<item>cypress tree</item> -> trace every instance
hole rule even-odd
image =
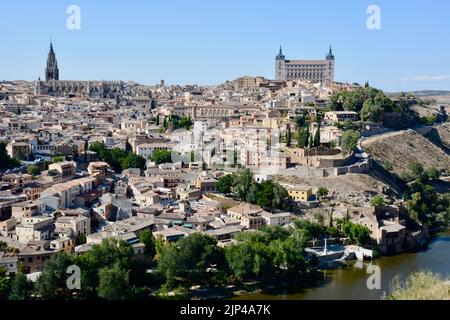
[[[318,126],[318,127],[314,136],[314,140],[313,145],[315,147],[319,147],[320,145],[320,127],[321,129],[320,122]]]

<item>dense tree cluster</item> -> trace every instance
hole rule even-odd
[[[35,165],[29,165],[27,168],[27,173],[33,176],[36,176],[40,174],[41,172],[41,170],[39,166]]]
[[[358,142],[361,137],[361,132],[352,130],[348,130],[343,133],[342,138],[342,149],[346,152],[351,152],[355,150],[357,146]]]
[[[50,300],[77,299],[100,299],[117,300],[139,298],[141,291],[146,288],[139,287],[147,280],[146,270],[152,266],[151,255],[140,258],[134,255],[133,248],[126,242],[108,238],[98,245],[94,245],[89,252],[79,255],[70,254],[63,252],[57,253],[46,262],[40,276],[35,284],[31,283],[22,272],[12,276],[7,276],[5,269],[0,268],[0,299],[21,300],[31,299],[33,295],[38,299]],[[81,290],[71,290],[66,283],[70,275],[66,272],[70,266],[78,266],[81,271]],[[147,249],[152,252],[154,249]]]
[[[261,232],[254,232],[242,233],[237,239],[241,241],[236,245],[230,246],[225,249],[225,255],[231,271],[231,277],[238,282],[258,279],[268,281],[278,281],[282,279],[288,279],[293,282],[298,281],[304,277],[308,271],[316,270],[317,260],[307,255],[304,250],[307,239],[305,230],[296,227],[288,230],[278,226],[276,227],[267,227]]]
[[[180,286],[188,288],[194,285],[202,285],[213,284],[224,276],[220,275],[226,271],[226,264],[223,249],[217,246],[217,240],[201,233],[196,233],[180,240],[174,244],[165,244],[157,246],[158,250],[157,258],[158,264],[157,269],[161,274],[165,280],[163,288],[170,289]]]
[[[167,118],[164,118],[163,124],[163,128],[164,130],[168,130],[170,125],[171,126],[173,130],[183,129],[188,130],[192,129],[193,124],[193,120],[189,117],[181,117],[174,115],[172,115]],[[159,116],[158,114],[157,121],[157,125],[159,125],[160,119],[159,121]]]
[[[173,125],[174,130],[181,129],[189,130],[192,128],[193,124],[192,119],[189,117],[182,117],[182,118],[175,116],[171,116],[171,121]]]
[[[213,287],[218,285],[239,284],[245,281],[259,281],[263,283],[297,283],[305,280],[308,275],[316,270],[318,262],[316,257],[305,252],[307,242],[313,239],[320,239],[330,234],[330,228],[307,220],[295,220],[290,227],[271,226],[259,231],[241,233],[236,237],[237,243],[224,247],[218,246],[217,240],[203,233],[196,233],[172,243],[165,243],[162,238],[155,238],[150,231],[144,231],[139,234],[140,241],[146,245],[144,255],[135,256],[131,245],[123,241],[112,239],[107,239],[84,254],[75,255],[62,252],[54,255],[45,264],[41,275],[35,284],[30,283],[22,273],[12,277],[6,276],[6,270],[0,268],[0,299],[20,300],[33,298],[46,300],[91,299],[117,300],[147,298],[180,288],[185,292],[194,286]],[[348,234],[353,243],[363,244],[367,236],[366,230],[348,221],[337,221],[338,234]],[[81,290],[73,290],[67,286],[67,271],[69,266],[78,266],[81,271]]]
[[[370,237],[370,231],[365,227],[353,222],[346,218],[347,219],[336,219],[336,221],[330,220],[328,225],[324,225],[323,221],[319,221],[319,223],[308,220],[299,220],[293,221],[296,227],[304,231],[304,235],[307,240],[329,238],[347,238],[350,244],[353,244],[363,246],[369,246],[373,243]],[[323,216],[319,214],[320,218],[315,220],[323,220]]]
[[[138,168],[145,171],[146,165],[146,160],[140,156],[137,155],[131,152],[120,149],[119,148],[107,149],[104,144],[99,142],[96,142],[91,145],[90,150],[96,152],[101,160],[107,163],[117,172],[121,172],[124,170],[131,168]]]
[[[431,168],[427,170],[418,162],[414,162],[409,165],[409,171],[402,176],[406,181],[410,181],[405,192],[405,199],[407,203],[408,212],[410,220],[414,223],[422,223],[432,227],[437,227],[442,226],[446,227],[450,225],[450,199],[449,195],[439,195],[431,183],[435,180],[439,179],[439,171],[435,168]]]
[[[165,163],[172,163],[172,155],[171,151],[167,150],[155,150],[149,157],[151,161],[155,162],[157,166],[158,165]]]
[[[350,221],[345,221],[342,226],[342,232],[349,240],[351,244],[356,244],[362,246],[370,244],[371,240],[370,236],[370,232],[367,227],[365,227],[359,224],[353,223]]]
[[[374,88],[370,87],[360,88],[353,91],[348,91],[338,92],[331,96],[328,106],[331,109],[337,111],[354,111],[360,113],[362,121],[380,122],[382,113],[397,112],[407,112],[408,105],[401,99],[397,102],[395,102],[380,90]]]
[[[307,255],[304,250],[307,239],[307,231],[297,227],[287,229],[278,226],[274,227],[267,227],[259,231],[241,233],[236,239],[238,243],[224,248],[218,247],[216,240],[199,233],[180,240],[174,244],[163,244],[158,250],[158,270],[164,276],[164,289],[172,289],[181,286],[187,288],[194,285],[209,285],[237,283],[255,280],[266,282],[272,282],[284,279],[295,283],[302,280],[307,273],[315,270],[317,263],[315,258]]]
[[[310,133],[309,124],[304,127],[300,127],[297,132],[297,137],[296,135],[297,142],[297,146],[300,148],[308,148],[310,143]]]
[[[4,142],[0,142],[0,170],[4,169],[8,169],[13,168],[20,166],[20,162],[15,159],[12,159],[7,153],[6,149],[6,145]]]
[[[280,185],[271,181],[264,181],[260,183],[256,182],[251,171],[247,169],[239,173],[225,176],[220,178],[216,186],[218,192],[228,195],[232,195],[239,200],[258,205],[267,209],[292,210],[291,199],[286,189]]]

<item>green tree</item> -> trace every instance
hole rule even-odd
[[[376,195],[371,201],[371,205],[376,208],[377,207],[383,206],[385,205],[385,201],[383,197],[380,195]]]
[[[329,192],[329,190],[323,187],[320,187],[318,190],[317,195],[319,199],[322,199],[328,196]]]
[[[325,227],[318,223],[315,223],[305,219],[298,219],[294,221],[294,223],[295,229],[302,232],[305,241],[309,241],[315,239],[322,239],[324,236],[326,232]]]
[[[227,195],[231,194],[234,185],[235,177],[234,175],[225,175],[221,177],[220,177],[216,185],[216,188],[217,192]]]
[[[133,249],[129,244],[123,241],[112,238],[102,240],[101,244],[92,246],[91,250],[82,255],[76,257],[75,264],[81,268],[81,289],[80,296],[86,299],[94,299],[97,295],[97,289],[99,285],[99,270],[103,268],[113,268],[117,264],[120,266],[121,270],[130,271],[132,264],[132,259],[134,255]]]
[[[438,180],[440,177],[440,173],[438,169],[434,167],[431,167],[431,168],[427,170],[427,174],[429,178],[429,179],[434,180]]]
[[[7,274],[7,270],[5,267],[1,266],[0,267],[0,302],[1,300],[5,300],[8,298],[10,290],[10,280]]]
[[[345,111],[352,111],[359,112],[363,107],[364,102],[365,98],[363,92],[363,90],[357,90],[355,91],[350,93],[346,95],[346,99],[344,100],[343,107]]]
[[[343,111],[344,109],[343,105],[345,97],[345,93],[341,92],[339,93],[333,94],[330,98],[328,104],[328,108],[329,108],[334,111]]]
[[[350,221],[347,221],[343,224],[342,229],[344,235],[348,237],[351,243],[356,244],[361,246],[369,244],[371,240],[370,237],[370,232],[368,228]]]
[[[14,277],[11,282],[11,292],[9,296],[10,301],[11,300],[29,300],[31,296],[33,288],[33,283],[27,279],[26,275],[22,273],[18,272]]]
[[[364,103],[363,107],[361,111],[361,119],[364,121],[376,122],[380,122],[381,121],[381,117],[384,111],[385,110],[381,107],[375,104],[375,102],[371,99],[367,99]]]
[[[149,256],[153,259],[156,253],[156,248],[155,239],[153,233],[149,230],[143,230],[139,235],[139,239],[145,246],[145,254]]]
[[[210,284],[217,272],[219,267],[223,267],[225,263],[222,249],[217,246],[217,240],[201,233],[195,233],[188,237],[183,238],[173,245],[165,245],[160,251],[158,258],[158,269],[165,279],[167,288],[172,288],[178,283],[185,287],[189,287],[196,284]],[[216,269],[215,273],[212,269]]]
[[[131,153],[124,159],[126,159],[124,163],[123,162],[122,170],[125,170],[131,168],[138,168],[142,170],[145,170],[146,168],[146,160],[142,157],[138,155]]]
[[[43,299],[48,300],[55,300],[67,298],[72,296],[67,288],[66,283],[68,277],[67,272],[67,268],[74,263],[73,257],[63,251],[54,255],[48,260],[45,263],[41,274],[36,283],[36,290]]]
[[[303,115],[299,115],[301,116],[296,117],[295,121],[296,121],[297,126],[300,128],[304,127],[306,123],[305,116]]]
[[[104,143],[95,142],[90,146],[91,151],[95,151],[101,160],[108,163],[116,172],[120,172],[127,169],[132,168],[138,168],[145,171],[145,166],[146,162],[145,159],[129,151],[124,150],[117,148],[110,149],[106,149]]]
[[[243,201],[254,204],[258,203],[259,198],[260,186],[259,184],[258,184],[254,181],[253,180],[248,191],[246,194],[246,196],[241,200]]]
[[[302,138],[302,144],[304,147],[308,147],[310,143],[310,129],[309,125],[307,125],[304,131]]]
[[[408,168],[411,174],[413,179],[420,179],[425,171],[424,167],[423,166],[420,162],[411,162],[408,166]]]
[[[320,145],[321,138],[320,134],[321,126],[319,121],[318,127],[314,135],[313,143],[313,147],[319,147]]]
[[[361,136],[360,131],[348,130],[343,133],[342,140],[342,147],[345,152],[350,152],[354,151]]]
[[[237,236],[238,243],[225,248],[225,256],[232,274],[232,279],[236,280],[240,282],[250,280],[260,280],[275,281],[279,279],[284,279],[291,282],[300,280],[308,269],[314,270],[315,266],[311,259],[307,259],[304,249],[306,241],[302,230],[298,229],[292,230],[276,226],[274,227],[266,227],[260,232],[242,233]]]
[[[119,263],[115,263],[112,269],[108,267],[102,268],[99,271],[99,284],[97,290],[99,297],[108,300],[124,300],[128,298],[130,294],[129,287],[129,271],[123,269]]]
[[[161,115],[157,114],[156,121],[156,125],[159,126],[160,124],[160,116]]]
[[[304,148],[304,145],[302,144],[303,138],[303,130],[304,130],[303,128],[299,128],[296,133],[296,137],[297,145],[299,148]]]
[[[234,193],[235,191],[237,197],[243,201],[245,201],[252,185],[254,181],[253,178],[253,173],[248,169],[247,169],[242,172],[236,176],[234,187]]]
[[[393,101],[382,92],[381,91],[376,94],[376,95],[374,99],[375,106],[379,109],[379,113],[381,114],[385,112],[393,112],[395,107]]]
[[[87,153],[89,149],[89,142],[90,141],[86,140],[84,142],[84,153],[83,157],[84,159],[84,163],[87,163]]]
[[[20,166],[20,162],[15,159],[12,159],[7,153],[6,149],[6,145],[4,142],[0,142],[0,169],[8,169]]]
[[[286,146],[289,147],[290,147],[292,142],[292,137],[291,130],[292,129],[288,128],[286,134]]]
[[[87,241],[86,235],[85,234],[81,234],[77,237],[76,241],[77,245],[82,245],[86,243]]]
[[[273,275],[275,270],[271,257],[271,253],[267,245],[267,244],[252,240],[247,240],[243,242],[226,248],[225,253],[226,259],[235,278],[239,281],[243,281],[251,279],[266,279]]]
[[[28,174],[33,175],[31,176],[36,176],[40,174],[41,172],[40,168],[38,166],[34,165],[31,165],[27,167],[27,170]]]
[[[167,150],[155,150],[150,157],[150,159],[158,165],[165,163],[172,163],[172,155],[171,151]]]
[[[285,188],[280,185],[276,183],[274,183],[272,189],[273,195],[272,199],[271,208],[288,211],[290,211],[292,208],[291,204],[292,200],[288,193],[288,192]]]
[[[56,156],[58,157],[54,157],[52,160],[53,163],[60,163],[64,161],[64,157],[60,156]]]

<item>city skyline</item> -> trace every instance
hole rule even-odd
[[[0,24],[5,33],[5,47],[0,64],[3,80],[25,80],[32,81],[45,76],[42,66],[45,62],[49,41],[52,37],[60,68],[62,80],[128,80],[150,85],[165,79],[168,84],[216,84],[246,75],[259,76],[274,79],[273,60],[281,43],[286,56],[304,59],[312,59],[323,56],[330,43],[339,58],[336,64],[336,81],[363,83],[368,80],[373,86],[389,91],[440,89],[450,88],[450,67],[443,63],[450,47],[448,43],[440,41],[450,24],[444,17],[449,5],[444,1],[436,1],[431,8],[425,1],[415,1],[414,9],[402,1],[394,4],[378,0],[382,16],[382,30],[369,30],[366,26],[368,1],[353,1],[343,4],[320,0],[318,4],[287,1],[277,5],[270,2],[232,3],[227,4],[199,2],[204,7],[201,13],[181,1],[148,3],[140,2],[132,8],[115,3],[77,1],[81,11],[81,30],[68,30],[66,26],[68,1],[56,4],[45,0],[40,7],[28,10],[29,0],[5,4],[5,17]],[[293,9],[281,15],[277,13],[288,5]]]

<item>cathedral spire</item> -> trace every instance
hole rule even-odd
[[[58,65],[55,52],[54,51],[52,40],[50,42],[50,49],[48,54],[47,65],[45,71],[45,76],[46,82],[53,81],[58,81],[59,79],[59,72]]]
[[[284,56],[282,51],[282,47],[280,44],[279,53],[276,57],[276,60],[285,60],[285,56]]]
[[[328,55],[327,53],[326,58],[328,60],[334,60],[335,58],[333,54],[332,47],[330,44]]]

